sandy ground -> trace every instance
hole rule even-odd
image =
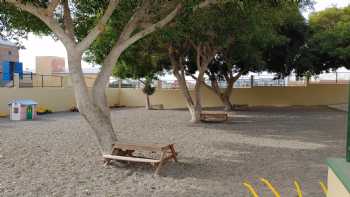
[[[222,124],[192,124],[188,122],[189,116],[188,111],[176,110],[150,111],[135,109],[119,109],[113,111],[113,119],[120,141],[176,143],[176,148],[179,153],[179,163],[170,163],[163,168],[162,177],[154,177],[151,166],[141,164],[128,167],[110,166],[104,169],[101,160],[93,133],[78,113],[59,113],[42,116],[37,121],[13,122],[0,118],[0,196],[101,196],[214,196],[247,197],[248,193],[242,184],[244,180],[250,181],[263,197],[273,196],[257,178],[264,177],[273,183],[283,196],[293,197],[297,196],[292,181],[297,180],[301,183],[304,196],[315,197],[324,196],[318,184],[320,180],[326,181],[327,167],[324,160],[331,156],[344,156],[346,113],[326,108],[251,108],[244,111],[237,111],[229,122]]]

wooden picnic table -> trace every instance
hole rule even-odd
[[[200,115],[200,119],[203,121],[214,122],[221,122],[226,121],[228,120],[228,116],[227,112],[221,111],[202,111]]]
[[[109,165],[112,159],[113,160],[132,162],[135,162],[148,163],[152,164],[152,166],[156,167],[155,174],[159,174],[161,168],[168,160],[173,159],[176,163],[177,161],[177,154],[174,147],[174,144],[166,144],[168,145],[160,144],[137,144],[121,143],[117,143],[113,145],[113,150],[111,155],[103,155],[103,156],[105,160],[105,165]],[[136,156],[133,154],[137,151],[148,151],[154,153],[160,152],[160,156],[158,159],[141,157],[140,156]]]

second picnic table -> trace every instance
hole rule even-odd
[[[200,115],[200,116],[201,121],[212,122],[223,122],[228,120],[228,116],[227,112],[219,111],[202,111]]]

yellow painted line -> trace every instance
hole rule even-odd
[[[279,193],[273,186],[269,181],[263,178],[260,178],[261,182],[262,182],[271,190],[275,197],[281,197],[281,195]]]
[[[243,184],[248,190],[251,194],[252,196],[253,197],[259,197],[258,193],[256,191],[252,185],[247,181],[246,180]]]
[[[298,196],[298,197],[302,197],[302,191],[300,185],[297,181],[294,181],[294,183]]]
[[[320,181],[320,185],[322,189],[324,194],[326,195],[324,196],[327,196],[328,190],[324,183],[322,182],[324,181]]]

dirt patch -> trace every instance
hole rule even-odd
[[[97,148],[94,134],[78,113],[60,113],[41,116],[38,121],[12,122],[0,118],[0,196],[145,196],[225,196],[236,197],[249,196],[241,182],[248,180],[253,184],[262,196],[271,196],[270,192],[258,181],[259,176],[267,178],[276,186],[283,196],[297,196],[292,181],[297,180],[301,183],[304,196],[324,196],[318,184],[320,180],[326,181],[327,168],[325,161],[327,157],[344,156],[345,136],[345,113],[325,108],[300,108],[253,108],[235,112],[228,122],[220,124],[189,124],[189,112],[182,110],[147,111],[143,109],[117,109],[113,111],[113,120],[120,141],[148,143],[175,143],[179,156],[179,163],[169,163],[162,171],[162,177],[153,177],[153,169],[147,165],[136,165],[129,167],[118,167],[112,166],[104,168]]]

